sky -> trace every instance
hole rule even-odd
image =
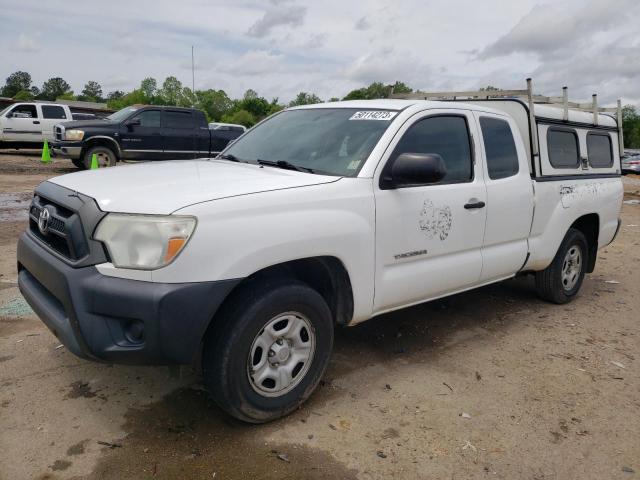
[[[568,85],[570,100],[589,101],[592,93],[598,93],[601,104],[613,104],[620,96],[625,103],[640,104],[640,36],[638,32],[640,0],[557,0],[550,2],[535,0],[262,0],[185,0],[177,1],[151,0],[20,0],[0,0],[0,86],[8,75],[17,70],[28,71],[38,87],[49,77],[62,76],[78,95],[88,79],[100,82],[105,94],[113,90],[132,90],[148,75],[160,81],[171,75],[191,86],[191,46],[195,49],[195,89],[222,89],[236,99],[251,87],[264,97],[289,102],[299,91],[312,92],[324,99],[344,96],[351,90],[378,80],[390,84],[398,80],[423,91],[466,90],[491,85],[506,89],[523,89],[526,77],[533,77],[535,93],[559,96],[563,85]]]

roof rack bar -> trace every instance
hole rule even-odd
[[[492,98],[513,97],[526,96],[529,92],[526,90],[485,90],[481,91],[461,91],[439,92],[416,92],[404,94],[397,94],[391,93],[389,98],[406,99],[422,99],[426,100],[431,99],[441,99],[463,97],[486,98]]]
[[[528,77],[526,81],[527,85],[527,95],[528,101],[529,119],[529,123],[531,138],[532,155],[535,157],[539,155],[538,147],[537,128],[537,124],[535,119],[534,104],[533,94],[532,79]]]
[[[592,96],[592,100],[593,120],[593,124],[597,126],[598,124],[598,113],[597,98],[597,94],[593,94]]]
[[[563,109],[563,115],[564,121],[568,121],[569,113],[570,110],[575,110],[594,113],[594,124],[598,124],[597,113],[611,113],[616,114],[618,107],[599,107],[597,103],[597,97],[594,105],[593,96],[591,101],[582,103],[569,101],[568,96],[568,88],[563,86],[562,96],[551,96],[535,95],[530,85],[532,79],[527,79],[527,90],[491,90],[423,92],[419,91],[408,93],[394,93],[394,88],[389,88],[388,93],[388,98],[401,99],[426,100],[472,100],[514,98],[524,100],[529,106],[529,110],[532,111],[531,104],[541,104],[554,105]]]
[[[624,152],[623,123],[623,117],[622,104],[621,99],[617,99],[617,122],[618,130],[619,152],[619,156],[622,156]]]

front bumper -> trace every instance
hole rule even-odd
[[[50,144],[55,155],[72,159],[80,159],[82,150],[82,144],[79,142],[54,142]]]
[[[202,339],[210,321],[226,296],[240,280],[170,284],[147,282],[110,277],[100,274],[94,266],[73,268],[47,251],[45,247],[29,233],[24,233],[19,240],[17,252],[19,288],[25,299],[45,324],[72,353],[82,358],[113,363],[140,364],[188,364],[193,362],[199,352]]]

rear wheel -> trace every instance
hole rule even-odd
[[[115,166],[116,164],[116,156],[114,152],[110,148],[102,146],[96,146],[88,149],[85,153],[83,161],[84,167],[86,169],[90,169],[93,155],[95,154],[99,168]]]
[[[324,299],[314,290],[305,284],[293,281],[266,281],[250,283],[236,294],[219,313],[222,324],[211,330],[204,341],[203,368],[204,379],[209,391],[218,405],[229,414],[243,421],[251,423],[262,423],[279,418],[293,411],[308,398],[317,386],[328,364],[333,342],[333,325],[331,313]]]
[[[554,303],[561,304],[569,302],[576,296],[582,285],[588,262],[588,246],[586,238],[581,231],[574,229],[569,229],[552,263],[544,270],[536,273],[536,288],[541,298]]]

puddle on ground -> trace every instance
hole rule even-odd
[[[0,222],[11,222],[28,220],[28,211],[32,196],[32,193],[0,193]]]
[[[300,445],[286,444],[287,438],[283,436],[281,445],[261,441],[262,433],[272,431],[284,422],[291,421],[291,417],[263,426],[255,426],[239,423],[223,414],[207,397],[205,392],[188,388],[176,391],[157,403],[143,409],[131,409],[126,415],[124,430],[129,433],[124,440],[118,442],[118,448],[104,448],[102,458],[88,479],[129,479],[150,478],[173,479],[273,479],[356,479],[357,471],[348,469],[325,452]]]

